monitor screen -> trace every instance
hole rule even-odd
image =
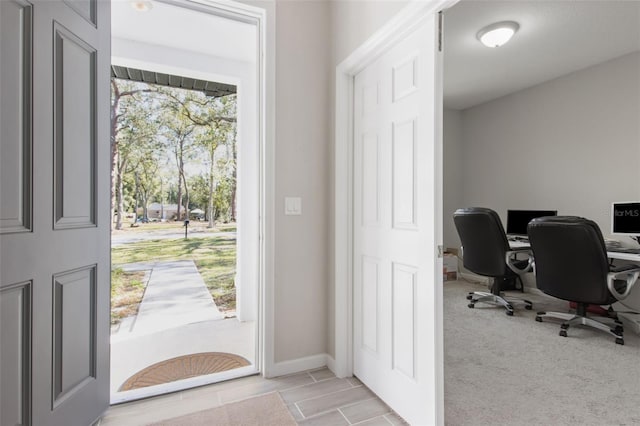
[[[612,234],[628,234],[636,236],[640,234],[640,202],[620,202],[618,203],[613,203],[612,208]]]
[[[527,236],[527,224],[533,219],[540,217],[551,216],[556,216],[558,211],[548,210],[508,210],[507,215],[507,234],[514,235],[520,235]]]

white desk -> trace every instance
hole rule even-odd
[[[617,252],[607,252],[608,257],[612,259],[626,260],[629,261],[636,263],[640,263],[640,254],[625,253]]]
[[[617,252],[607,252],[608,257],[611,259],[625,260],[640,264],[640,254],[625,253]],[[509,244],[512,249],[521,249],[530,247],[529,242],[525,241],[509,241]]]

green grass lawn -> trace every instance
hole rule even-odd
[[[234,280],[236,261],[236,238],[231,236],[213,236],[205,238],[152,240],[133,243],[112,248],[112,270],[117,271],[117,265],[136,262],[180,260],[194,260],[197,267],[218,308],[223,312],[235,310],[236,300]]]
[[[112,231],[119,234],[138,233],[154,231],[163,231],[184,232],[184,221],[178,221],[155,222],[143,223],[138,223],[134,226],[131,226],[131,220],[123,222],[123,229]],[[218,232],[232,232],[236,231],[236,223],[216,223],[214,228],[207,228],[208,222],[202,221],[191,220],[189,226],[189,231],[198,232],[204,232],[214,234]]]

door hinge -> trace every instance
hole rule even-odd
[[[442,258],[444,254],[444,249],[443,245],[439,245],[437,246],[438,252],[438,258]]]
[[[443,43],[443,13],[441,10],[438,14],[438,51],[442,53]]]

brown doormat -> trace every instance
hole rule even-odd
[[[132,376],[124,382],[118,391],[126,391],[175,381],[229,370],[250,365],[249,361],[238,355],[228,353],[214,352],[207,352],[203,353],[191,354],[173,358],[157,363],[145,368]]]
[[[245,426],[249,425],[262,426],[297,426],[296,422],[277,392],[267,394],[232,403],[186,415],[154,423],[148,426]]]

